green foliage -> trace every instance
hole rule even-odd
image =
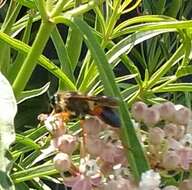
[[[38,96],[47,91],[49,85],[49,81],[37,88],[31,88],[29,84],[33,73],[38,65],[46,69],[47,73],[52,73],[59,81],[59,90],[75,90],[96,95],[102,93],[112,96],[116,96],[120,98],[119,110],[122,126],[122,132],[121,139],[127,151],[128,158],[134,177],[139,180],[141,173],[149,169],[148,162],[138,140],[129,115],[129,107],[135,100],[142,100],[151,104],[166,100],[164,95],[168,93],[170,98],[177,97],[174,92],[178,92],[185,99],[187,93],[192,91],[191,82],[183,82],[183,77],[191,76],[192,70],[190,63],[191,57],[192,21],[188,20],[191,9],[188,1],[165,1],[138,0],[135,4],[130,1],[112,0],[100,1],[74,0],[70,1],[62,0],[57,1],[33,0],[28,1],[22,0],[15,1],[11,0],[3,8],[6,15],[1,15],[2,19],[0,34],[0,71],[12,85],[17,102]],[[46,134],[45,127],[35,128],[29,129],[16,129],[17,137],[14,146],[9,150],[14,162],[11,173],[11,177],[15,183],[19,183],[19,188],[34,187],[41,190],[41,179],[57,173],[53,168],[50,157],[46,158],[43,165],[32,163],[40,154],[40,149],[46,147],[48,142],[43,140]],[[44,56],[43,52],[49,39],[53,42],[59,67],[49,56]],[[8,170],[2,170],[0,185],[8,184],[9,188],[13,188]],[[9,143],[1,152],[1,164],[7,157],[2,152],[9,149]],[[128,14],[139,6],[142,16],[134,12],[135,16]],[[125,74],[118,74],[118,69],[124,67]],[[65,26],[68,30],[60,31],[59,25]],[[27,11],[22,12],[22,6],[26,7]],[[39,26],[37,33],[32,29]],[[180,102],[180,99],[174,98],[174,102]],[[191,103],[190,95],[186,102]],[[11,129],[7,131],[11,133],[13,125],[11,122]],[[52,82],[50,86],[57,88]],[[38,182],[34,177],[40,177]],[[5,144],[1,140],[1,147]],[[31,179],[31,184],[26,183]],[[77,130],[74,124],[74,132]],[[121,18],[125,16],[125,21]],[[40,147],[39,143],[44,144]]]

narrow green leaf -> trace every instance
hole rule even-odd
[[[37,9],[36,4],[35,6],[35,1],[33,0],[17,0],[20,4],[27,7],[31,9]]]
[[[155,93],[166,92],[192,92],[192,83],[176,83],[174,84],[170,84],[165,87],[161,88],[157,90],[155,90]]]
[[[12,178],[15,183],[19,183],[24,181],[31,180],[35,177],[42,177],[48,175],[52,175],[58,173],[53,164],[47,164],[45,165],[46,164],[35,167],[30,168],[22,171],[16,172],[10,176],[12,177]]]
[[[98,42],[97,41],[88,25],[83,21],[82,20],[77,18],[73,18],[72,21],[68,20],[65,18],[61,16],[57,17],[55,17],[54,20],[57,23],[66,23],[71,26],[73,27],[75,26],[79,31],[84,38],[85,42],[87,45],[96,64],[99,71],[100,77],[102,81],[106,94],[120,98],[119,107],[120,107],[119,111],[121,120],[121,133],[122,142],[126,150],[129,163],[135,179],[139,181],[140,177],[142,173],[149,169],[149,166],[142,148],[140,142],[139,142],[132,123],[127,107],[128,106],[124,103],[119,90],[115,82],[115,78],[114,74],[110,65],[108,64],[107,59],[103,51],[100,47]]]
[[[178,68],[178,69],[176,73],[177,78],[178,77],[181,77],[186,76],[192,74],[192,65],[187,65],[189,66],[185,66]]]
[[[74,81],[74,79],[72,65],[70,58],[64,43],[62,38],[57,28],[55,28],[52,32],[51,37],[57,52],[61,67],[61,70],[68,76],[71,81]],[[62,85],[65,90],[65,85],[64,83],[63,85]],[[62,90],[61,88],[60,90]]]
[[[16,136],[16,143],[21,143],[23,145],[28,146],[34,149],[40,149],[40,146],[37,144],[31,139],[22,135],[18,134]]]
[[[17,103],[20,103],[28,99],[39,96],[45,93],[48,89],[50,85],[50,82],[49,82],[42,87],[38,89],[35,89],[26,91],[22,91],[21,95],[17,98]]]
[[[61,79],[62,79],[66,86],[69,90],[76,90],[76,88],[74,84],[72,82],[56,65],[47,58],[45,56],[41,55],[38,60],[40,65],[49,71],[57,77]],[[10,37],[4,33],[0,32],[0,41],[2,41],[7,43],[12,47],[17,50],[25,54],[26,54],[30,51],[31,47],[24,43],[16,39],[14,39]]]

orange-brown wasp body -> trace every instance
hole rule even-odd
[[[53,97],[51,103],[52,108],[53,106],[53,111],[55,114],[58,113],[68,113],[66,114],[69,118],[67,119],[81,118],[81,119],[88,115],[96,116],[106,123],[113,127],[120,127],[120,120],[118,115],[115,109],[118,105],[118,101],[116,98],[105,96],[97,96],[83,95],[76,92],[57,92]]]

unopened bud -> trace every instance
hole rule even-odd
[[[57,170],[61,172],[68,171],[70,169],[71,163],[70,159],[68,154],[63,153],[59,153],[54,157],[53,161],[54,165]]]
[[[180,163],[180,159],[176,152],[174,151],[169,151],[164,155],[162,163],[165,169],[168,170],[172,170],[177,169]]]
[[[171,102],[166,102],[162,104],[161,104],[160,108],[159,106],[160,116],[162,120],[171,121],[173,120],[175,112],[176,111],[175,108],[174,104]]]
[[[144,115],[144,123],[148,126],[152,126],[156,124],[160,121],[160,115],[158,110],[154,108],[150,107],[152,108],[147,108],[145,111],[143,117]]]
[[[191,190],[192,188],[192,179],[187,179],[182,182],[181,183],[179,186],[179,190]]]
[[[143,115],[145,111],[147,108],[147,106],[144,102],[138,101],[139,102],[135,102],[132,106],[131,110],[133,117],[136,121],[143,121]]]
[[[177,135],[177,130],[178,132],[177,127],[177,125],[172,123],[168,123],[170,124],[165,125],[164,129],[165,135],[166,137],[170,137],[175,138]]]
[[[164,131],[160,128],[158,127],[153,127],[155,128],[151,128],[149,131],[149,140],[152,144],[157,145],[161,143],[165,136],[165,135]]]
[[[181,125],[187,125],[189,122],[191,118],[191,110],[183,106],[184,107],[182,107],[177,110],[176,109],[174,120],[175,123]]]

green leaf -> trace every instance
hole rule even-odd
[[[10,157],[8,153],[9,147],[15,140],[14,122],[14,118],[16,114],[17,110],[17,106],[15,98],[11,87],[9,83],[5,77],[0,73],[0,124],[0,180],[0,189],[5,190],[13,190],[14,188],[10,178],[9,177],[9,173],[11,168],[11,164]]]
[[[107,59],[104,53],[95,37],[92,32],[90,28],[85,22],[78,18],[73,18],[71,21],[61,16],[59,16],[52,19],[57,23],[64,23],[77,28],[81,34],[84,38],[84,40],[90,51],[95,63],[97,66],[106,94],[112,96],[120,98],[119,105],[120,109],[119,110],[121,121],[121,139],[126,151],[126,154],[132,171],[135,179],[139,181],[141,174],[147,170],[149,170],[149,166],[142,148],[140,143],[138,140],[132,121],[131,121],[127,106],[123,100],[121,96],[120,92],[115,82],[115,77],[111,67],[108,63]]]
[[[40,65],[46,69],[60,79],[65,83],[66,87],[70,90],[76,90],[76,88],[72,81],[62,72],[60,68],[59,68],[52,62],[47,58],[45,56],[41,55],[38,60]],[[12,47],[17,50],[26,54],[30,51],[31,47],[24,43],[16,39],[14,39],[5,34],[6,33],[0,32],[0,40],[1,40],[7,43]]]
[[[52,175],[58,173],[55,168],[53,164],[45,164],[43,165],[42,165],[35,167],[30,168],[22,171],[16,172],[11,176],[13,180],[15,183],[19,183],[24,181],[31,180],[35,177],[42,177],[48,175]]]
[[[34,149],[40,149],[40,146],[33,141],[33,140],[28,137],[22,136],[24,135],[17,134],[16,137],[16,143],[21,143],[23,145],[28,146]]]
[[[37,9],[36,4],[35,6],[35,1],[33,0],[17,0],[20,4],[29,8],[33,9]]]
[[[173,83],[175,84],[170,84],[164,87],[154,91],[156,92],[154,93],[165,92],[180,92],[178,91],[183,92],[192,92],[192,83]]]
[[[124,38],[114,46],[107,52],[107,56],[109,63],[111,63],[117,59],[119,59],[119,55],[120,56],[125,53],[129,53],[133,47],[140,43],[142,43],[144,41],[154,37],[163,33],[166,33],[170,31],[166,30],[159,30],[157,31],[151,31],[141,32],[137,32]]]
[[[179,77],[187,76],[188,75],[192,74],[192,65],[187,65],[189,66],[184,66],[178,69],[177,73],[176,71],[176,76]]]
[[[48,89],[50,85],[50,82],[49,82],[42,87],[38,89],[29,90],[27,91],[23,91],[17,99],[17,103],[20,103],[28,99],[39,96],[46,92]]]
[[[71,81],[74,81],[74,79],[72,67],[71,61],[68,53],[62,38],[60,34],[58,29],[56,27],[52,32],[51,37],[54,44],[55,48],[57,52],[58,57],[60,62],[61,70],[68,76]],[[64,90],[65,85],[61,83],[60,90]]]

